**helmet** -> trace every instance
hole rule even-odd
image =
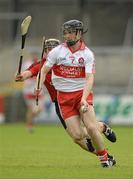
[[[65,22],[63,25],[63,31],[67,30],[71,30],[71,31],[75,32],[79,30],[79,31],[83,32],[83,22],[82,22],[78,20],[72,20]]]
[[[83,30],[83,22],[82,22],[78,20],[71,20],[69,21],[68,21],[64,23],[62,29],[64,35],[65,33],[65,31],[71,32],[75,32],[77,36],[78,31],[79,31],[83,34],[84,33]],[[72,46],[76,44],[80,39],[81,37],[77,38],[74,39],[76,40],[66,40],[66,42],[68,46]]]
[[[60,43],[61,42],[57,39],[47,39],[45,42],[45,49],[50,48],[52,49],[53,48],[59,45]]]

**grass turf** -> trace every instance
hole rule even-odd
[[[83,150],[75,144],[72,141],[65,132],[61,126],[47,125],[37,125],[35,128],[35,132],[31,134],[26,131],[24,124],[4,124],[0,126],[0,178],[21,179],[29,178],[34,179],[54,179],[52,178],[61,179],[88,179],[93,178],[98,179],[111,179],[115,178],[120,179],[124,178],[125,179],[133,178],[133,155],[132,151],[133,143],[133,127],[113,127],[117,134],[117,143],[112,144],[112,143],[106,140],[105,141],[110,153],[116,157],[117,163],[116,167],[108,168],[102,168],[97,157]]]

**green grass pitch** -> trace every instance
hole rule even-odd
[[[111,179],[115,178],[120,179],[124,178],[125,179],[133,178],[133,127],[119,127],[115,126],[113,128],[117,134],[117,143],[112,143],[106,140],[105,141],[110,153],[114,155],[117,161],[117,166],[110,168],[102,168],[97,157],[81,149],[78,145],[74,144],[68,135],[67,135],[62,126],[54,125],[36,125],[34,134],[30,134],[26,129],[24,124],[4,124],[0,126],[0,178],[15,179],[41,179],[39,178],[46,179],[93,179],[91,178],[100,179]]]

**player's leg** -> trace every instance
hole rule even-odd
[[[80,126],[80,131],[78,131],[82,134],[78,135],[80,134],[77,135],[79,136],[73,135],[74,131],[74,129],[72,130],[71,128],[73,127],[69,128],[71,125],[71,119],[70,121],[66,121],[67,127],[67,129],[66,130],[68,134],[72,137],[73,141],[77,144],[83,149],[90,152],[91,153],[97,155],[97,152],[93,145],[91,140],[90,137],[89,137],[85,127],[81,127],[81,123]],[[107,155],[107,159],[111,165],[115,165],[116,163],[116,162],[113,156],[111,156],[108,152]],[[107,167],[108,164],[104,163],[103,164],[102,166],[104,167]],[[76,124],[79,124],[79,120],[78,123]],[[75,124],[74,125],[75,127]]]
[[[114,131],[107,125],[104,123],[100,121],[98,121],[98,127],[101,133],[103,133],[108,140],[112,142],[116,142],[116,135]],[[58,102],[57,101],[53,102],[55,103],[55,108],[57,116],[58,114],[59,119],[61,122],[65,130],[66,129],[67,129],[65,122],[62,117],[60,111],[58,104]],[[83,129],[87,132],[85,129],[85,128]],[[89,139],[88,142],[90,141]]]
[[[79,128],[80,122],[80,121],[76,119],[78,118],[74,118],[74,120],[78,127],[78,133],[72,131],[71,128],[67,127],[66,123],[62,117],[60,111],[58,104],[58,102],[55,102],[55,106],[56,112],[64,128],[68,134],[73,140],[76,144],[77,144],[82,148],[87,151],[93,152],[94,150],[91,144],[90,139],[85,136],[87,135],[86,132],[88,131],[84,131],[82,127]],[[76,129],[76,126],[75,127]]]
[[[33,127],[33,120],[32,122],[33,116],[33,112],[31,106],[27,106],[26,115],[26,123],[28,130],[31,130]]]
[[[59,107],[58,103],[57,101],[53,102],[55,103],[55,108],[57,116],[58,114],[59,119],[61,122],[64,128],[70,137],[73,138],[74,143],[78,144],[81,148],[94,154],[96,154],[96,152],[92,144],[89,136],[87,132],[86,128],[81,125],[81,128],[83,132],[81,133],[84,134],[85,137],[82,139],[75,138],[74,140],[74,137],[71,133],[67,127],[65,122],[63,118],[62,117]]]
[[[73,140],[74,142],[78,144],[84,149],[88,151],[87,143],[85,137],[86,139],[86,135],[81,127],[80,123],[80,119],[79,116],[75,115],[73,116],[72,116],[66,119],[65,121],[67,128],[67,132]]]
[[[29,132],[33,132],[33,115],[34,117],[33,108],[33,104],[32,99],[31,99],[26,96],[24,96],[24,98],[26,106],[26,126]]]
[[[116,142],[116,135],[114,131],[106,124],[100,121],[98,121],[98,125],[100,132],[104,134],[107,139],[112,142]]]
[[[84,113],[82,113],[83,121],[85,126],[87,130],[87,131],[91,137],[92,142],[97,152],[97,156],[98,155],[102,166],[105,167],[114,165],[116,162],[113,160],[108,158],[108,153],[106,149],[105,148],[102,136],[99,130],[98,129],[98,124],[96,120],[94,109],[92,105],[88,105],[88,110]]]
[[[65,120],[67,128],[67,129],[68,134],[73,138],[71,139],[75,140],[75,142],[78,142],[78,146],[79,145],[84,149],[88,151],[88,148],[87,143],[89,144],[90,143],[91,150],[90,148],[89,151],[89,152],[93,152],[92,153],[97,155],[97,153],[93,146],[91,142],[91,140],[87,142],[86,143],[86,133],[85,135],[82,127],[81,129],[80,119],[81,118],[77,116],[73,116],[69,118],[68,118]],[[113,164],[114,165],[116,163],[113,157],[114,156],[112,156],[107,153],[106,155],[107,157],[107,161]],[[105,167],[108,165],[108,164],[102,161],[102,166]],[[102,157],[103,159],[103,156],[100,156],[100,158]]]
[[[112,127],[110,127],[106,124],[101,121],[98,121],[97,119],[98,124],[98,128],[100,132],[104,134],[104,135],[109,141],[114,143],[115,141],[116,143],[116,136],[115,132],[110,128]],[[82,120],[81,119],[81,123],[84,128],[84,131],[86,131],[86,127],[85,129],[83,122],[82,124]]]
[[[92,144],[90,137],[89,138],[88,134],[86,134],[83,127],[82,128],[79,122],[79,120],[76,122],[74,123],[77,123],[79,127],[78,126],[79,130],[77,134],[76,131],[71,129],[70,127],[67,127],[66,131],[71,138],[73,139],[74,143],[75,143],[81,147],[83,149],[91,153],[96,154],[96,151]],[[70,124],[71,127],[71,121],[70,121],[65,124]]]
[[[39,100],[39,104],[37,107],[35,104],[35,99],[33,98],[29,98],[31,99],[26,99],[27,108],[26,113],[26,124],[28,131],[32,133],[33,131],[34,133],[34,121],[33,121],[36,116],[43,110],[43,102],[45,102],[40,99]]]
[[[85,136],[85,138],[83,139],[74,139],[72,140],[82,148],[87,151],[92,152],[90,153],[96,154],[96,151],[93,145],[92,144],[90,137],[88,134],[87,130],[86,129],[86,128],[82,122],[83,121],[79,121],[81,122],[81,127],[83,132]],[[67,128],[66,124],[63,118],[62,117],[61,113],[60,112],[59,106],[57,101],[55,101],[55,106],[56,114],[58,115],[59,119],[61,122],[64,128],[68,134],[68,135],[72,137],[72,136]],[[102,122],[100,122],[98,123],[100,132],[104,132],[104,127]]]

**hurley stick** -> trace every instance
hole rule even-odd
[[[17,74],[20,74],[21,72],[22,63],[24,54],[24,49],[26,36],[28,31],[29,26],[31,22],[32,18],[31,16],[27,16],[23,21],[21,24],[21,38],[22,36],[21,45],[21,51],[19,63],[18,72]]]
[[[40,64],[40,69],[38,74],[37,83],[37,88],[35,89],[39,90],[40,86],[41,70],[41,68],[43,64],[43,56],[45,48],[45,39],[46,41],[45,37],[43,37],[42,44],[42,50]],[[38,105],[38,96],[36,96],[36,105]]]

